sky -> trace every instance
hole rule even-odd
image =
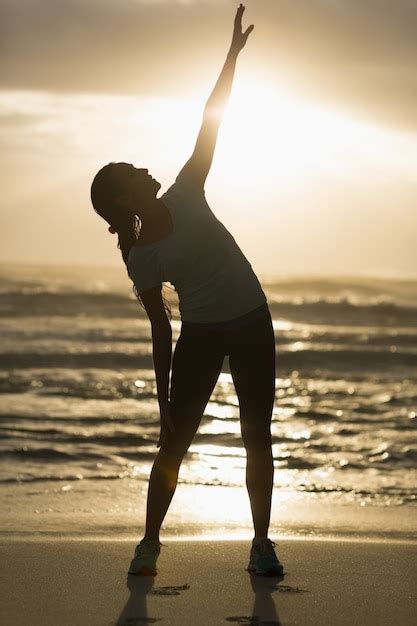
[[[213,211],[231,232],[256,271],[263,275],[334,275],[417,276],[417,40],[415,33],[417,2],[409,0],[247,0],[243,28],[252,23],[256,26],[239,58],[232,93],[220,129],[214,161],[206,183],[206,196]],[[0,0],[0,147],[1,163],[0,262],[117,265],[122,263],[116,237],[108,234],[106,223],[93,212],[88,192],[96,171],[109,161],[126,161],[148,169],[166,190],[191,154],[200,125],[203,108],[222,67],[229,47],[237,1],[217,0]]]

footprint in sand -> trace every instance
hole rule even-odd
[[[161,621],[159,618],[141,617],[127,617],[123,622],[119,623],[118,622],[118,626],[139,626],[143,624],[149,624]]]
[[[173,586],[155,587],[150,590],[150,593],[154,595],[169,595],[167,596],[179,595],[181,592],[190,588],[190,584],[186,584],[181,586]]]
[[[293,587],[286,585],[279,585],[273,590],[284,593],[304,593],[308,592],[308,590],[297,588],[299,587]]]
[[[225,617],[226,621],[230,621],[247,626],[282,626],[281,622],[276,620],[272,621],[260,621],[259,616],[231,616],[229,617]]]

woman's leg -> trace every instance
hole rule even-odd
[[[159,539],[160,528],[164,519],[176,488],[178,476],[179,468],[181,464],[182,458],[177,455],[170,455],[166,453],[160,448],[154,461],[149,480],[148,488],[146,521],[145,538]]]
[[[145,537],[158,539],[160,529],[176,488],[180,465],[195,435],[206,407],[221,371],[224,355],[214,338],[202,333],[182,330],[175,347],[173,358],[170,393],[171,411],[175,432],[167,432],[167,442],[160,448],[153,465],[149,480]]]
[[[275,394],[275,341],[271,317],[267,316],[249,327],[240,330],[234,337],[229,359],[231,372],[239,402],[242,439],[247,453],[246,480],[254,525],[255,537],[267,537],[270,518],[274,471],[271,434],[270,430]]]

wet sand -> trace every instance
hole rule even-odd
[[[390,626],[394,623],[406,626],[414,624],[417,607],[415,595],[417,576],[417,542],[309,539],[283,540],[277,549],[286,571],[284,579],[259,577],[246,571],[250,541],[167,540],[163,538],[157,576],[146,578],[126,575],[136,541],[124,538],[51,538],[36,536],[31,538],[10,537],[0,541],[2,570],[0,622],[5,625],[74,626],[127,626],[158,623],[176,626],[236,624],[276,625],[349,625]]]
[[[146,521],[147,482],[130,479],[121,479],[117,481],[97,480],[79,480],[65,485],[52,481],[44,481],[42,485],[14,482],[2,485],[0,491],[0,539],[5,536],[33,536],[41,534],[57,537],[74,536],[95,538],[99,536],[130,539],[143,534]],[[309,493],[275,488],[273,494],[269,535],[277,537],[296,536],[300,538],[324,538],[343,537],[360,539],[370,537],[383,541],[389,539],[417,541],[416,505],[390,506],[374,505],[372,499],[357,501],[348,494]],[[161,531],[161,540],[192,538],[244,540],[253,537],[253,525],[247,491],[240,487],[208,486],[182,483],[178,485]]]

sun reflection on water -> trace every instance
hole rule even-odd
[[[214,402],[209,402],[206,408],[206,412],[211,416],[223,419],[232,418],[236,418],[237,416],[235,407],[229,405],[225,405]]]
[[[240,432],[240,426],[238,421],[233,422],[229,420],[225,421],[221,419],[217,419],[211,421],[207,424],[200,426],[199,431],[202,434],[208,434],[206,433],[215,434],[224,434],[222,433],[239,434]]]

